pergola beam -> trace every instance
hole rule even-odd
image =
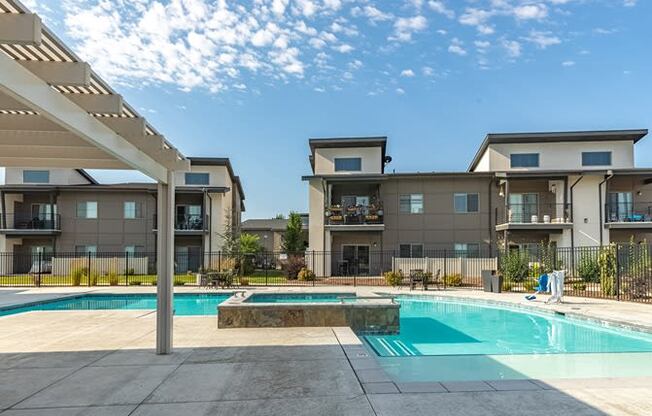
[[[0,154],[0,165],[4,167],[18,167],[22,168],[29,164],[29,167],[56,168],[92,169],[133,169],[133,168],[115,159],[78,159],[73,157],[64,159],[61,158],[57,159],[50,157],[41,158],[33,157],[29,157],[26,164],[26,156],[18,157],[6,157]]]
[[[4,157],[42,158],[68,158],[73,155],[78,159],[93,159],[110,160],[112,157],[105,152],[92,146],[74,146],[70,145],[64,146],[58,146],[42,145],[38,146],[16,145],[9,145],[2,143],[0,146],[0,154]]]
[[[123,101],[122,96],[115,94],[64,94],[64,96],[85,110],[90,113],[109,114],[121,114],[123,111]]]
[[[144,118],[136,117],[138,118],[116,117],[97,117],[97,119],[118,134],[125,138],[136,137],[140,137],[146,135],[146,123]]]
[[[0,145],[7,145],[38,146],[44,145],[47,146],[74,146],[78,147],[82,146],[89,147],[93,147],[92,145],[71,133],[63,131],[27,131],[5,130],[0,130]]]
[[[41,34],[42,28],[41,19],[35,14],[28,13],[24,14],[0,13],[0,43],[8,43],[24,45],[37,45],[41,43]]]
[[[101,149],[131,168],[139,170],[159,182],[168,183],[167,168],[161,163],[143,152],[73,103],[34,74],[4,54],[0,54],[0,92],[4,93],[28,106],[50,121],[71,132],[95,146]]]
[[[42,131],[40,132],[55,131],[63,132],[67,130],[60,125],[40,115],[30,114],[25,115],[21,114],[0,114],[0,130],[31,131]]]
[[[76,86],[90,86],[90,81],[91,70],[89,64],[82,62],[62,62],[40,61],[14,61],[19,63],[49,85]]]

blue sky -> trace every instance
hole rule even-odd
[[[394,159],[389,168],[398,171],[464,171],[486,132],[630,128],[652,128],[652,50],[651,1],[641,0],[283,0],[215,1],[86,0],[24,1],[42,15],[49,26],[187,156],[228,156],[244,182],[248,218],[268,217],[280,212],[307,210],[307,189],[299,177],[309,173],[307,138],[316,137],[388,135],[388,152]],[[637,165],[652,166],[652,138],[637,145]],[[95,172],[102,181],[131,180],[139,176],[123,173]]]

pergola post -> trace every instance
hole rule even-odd
[[[173,310],[174,249],[174,217],[175,195],[175,184],[174,171],[169,170],[167,174],[167,184],[158,182],[157,209],[157,248],[157,319],[156,344],[157,354],[170,354],[172,350]]]

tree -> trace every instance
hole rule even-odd
[[[238,231],[233,225],[233,214],[227,210],[225,213],[225,221],[223,233],[218,235],[224,240],[222,250],[226,255],[231,255],[235,254],[239,251],[240,247]]]
[[[302,223],[300,214],[294,212],[290,212],[286,229],[282,238],[282,248],[285,253],[294,253],[302,251],[304,247],[302,236]]]
[[[260,238],[259,236],[247,233],[242,233],[239,238],[239,247],[240,253],[245,254],[256,254],[262,251],[262,247],[260,243]]]
[[[281,213],[279,213],[273,218],[276,219],[285,219],[285,215]]]

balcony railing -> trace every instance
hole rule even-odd
[[[204,218],[201,214],[191,214],[187,215],[175,215],[175,231],[207,231],[209,222],[207,214]],[[155,230],[157,226],[157,216],[155,213],[153,221],[154,225]]]
[[[384,224],[384,215],[383,208],[378,205],[368,205],[348,206],[334,205],[327,208],[325,214],[326,220],[326,224],[331,225],[377,225]]]
[[[607,203],[605,213],[606,211],[605,222],[652,222],[652,202],[620,202],[618,203]]]
[[[509,204],[503,212],[497,219],[497,224],[558,224],[569,223],[572,221],[571,214],[571,204],[541,203],[525,203],[523,204]]]
[[[46,230],[61,231],[60,214],[46,213],[32,214],[26,213],[14,213],[8,212],[5,214],[6,224],[2,221],[2,214],[0,214],[0,229],[7,230]]]

